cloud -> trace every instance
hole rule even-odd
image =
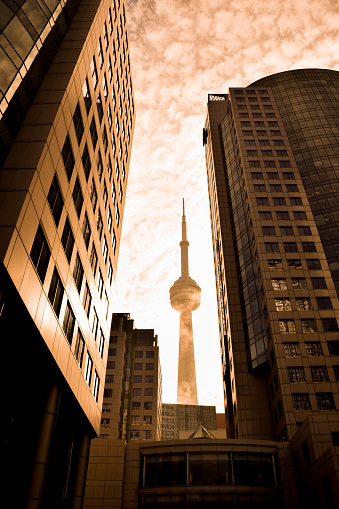
[[[208,2],[200,0],[128,0],[126,6],[137,119],[132,152],[116,287],[115,311],[130,312],[138,328],[154,328],[159,337],[162,364],[164,401],[173,402],[176,398],[179,314],[170,307],[168,290],[180,274],[180,232],[182,196],[186,201],[189,242],[190,273],[202,289],[202,304],[193,315],[198,392],[200,403],[216,403],[222,411],[222,388],[213,262],[205,165],[201,134],[205,119],[208,93],[226,93],[229,87],[247,85],[263,76],[295,68],[309,67],[338,68],[338,34],[339,8],[336,1],[300,0],[212,0]]]

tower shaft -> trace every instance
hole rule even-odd
[[[198,405],[196,375],[195,364],[192,319],[192,311],[189,310],[180,312],[179,344],[178,380],[177,395],[177,404],[185,404]]]

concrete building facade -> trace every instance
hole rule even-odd
[[[289,443],[293,457],[302,507],[335,507],[339,500],[336,436],[339,429],[339,398],[338,383],[339,347],[337,270],[339,261],[337,247],[338,237],[337,206],[338,173],[339,73],[331,70],[306,69],[277,74],[260,80],[244,88],[231,88],[228,94],[209,95],[207,117],[203,135],[206,158],[219,318],[220,342],[223,371],[227,434],[229,438],[272,439]]]
[[[161,435],[162,393],[162,378],[158,342],[158,338],[151,329],[135,329],[133,321],[128,314],[113,313],[110,341],[108,353],[102,414],[100,432],[100,439],[118,438],[128,441],[133,439],[146,440],[160,440]]]
[[[95,0],[71,0],[40,2],[30,0],[22,2],[1,2],[1,112],[0,127],[1,149],[0,192],[0,294],[1,308],[0,325],[3,348],[4,367],[1,372],[3,385],[6,389],[2,414],[5,505],[20,507],[61,507],[81,507],[82,503],[90,438],[99,434],[111,321],[112,284],[117,265],[135,118],[134,103],[125,8],[123,1]]]

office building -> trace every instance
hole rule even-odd
[[[192,312],[200,306],[201,294],[201,289],[189,275],[188,250],[189,243],[187,239],[187,231],[184,201],[183,199],[182,234],[182,239],[180,243],[181,253],[181,276],[175,282],[170,289],[170,298],[171,306],[176,310],[180,312],[179,339],[178,379],[177,392],[177,404],[198,405],[194,349],[192,317]]]
[[[162,379],[157,335],[153,335],[155,330],[134,328],[134,323],[129,314],[115,313],[113,314],[108,355],[100,434],[101,439],[116,438],[123,439],[127,441],[131,439],[150,440],[160,440],[161,435],[162,391]]]
[[[301,504],[313,507],[334,507],[339,501],[337,450],[339,427],[339,328],[338,274],[339,260],[338,171],[339,73],[331,70],[306,69],[280,73],[260,80],[244,88],[231,88],[227,94],[209,95],[207,117],[203,135],[206,158],[219,318],[220,341],[223,371],[227,434],[229,438],[271,440],[290,443]]]
[[[203,426],[210,431],[217,429],[216,412],[216,408],[213,406],[191,405],[172,404],[164,403],[162,405],[162,429],[161,440],[170,440],[182,438],[180,432],[194,432],[199,426]],[[190,433],[186,433],[188,437]]]
[[[2,385],[6,387],[1,422],[2,426],[3,498],[5,507],[81,507],[82,503],[90,438],[99,434],[111,321],[112,284],[117,265],[135,118],[125,7],[121,0],[49,0],[44,2],[29,0],[21,2],[1,1],[1,88],[0,253],[0,326],[2,342]]]

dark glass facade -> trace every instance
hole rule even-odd
[[[339,147],[338,143],[339,127],[339,75],[337,71],[318,69],[304,69],[276,74],[255,82],[249,87],[270,87],[272,91],[284,125],[316,223],[332,276],[335,283],[336,291],[339,296]]]

